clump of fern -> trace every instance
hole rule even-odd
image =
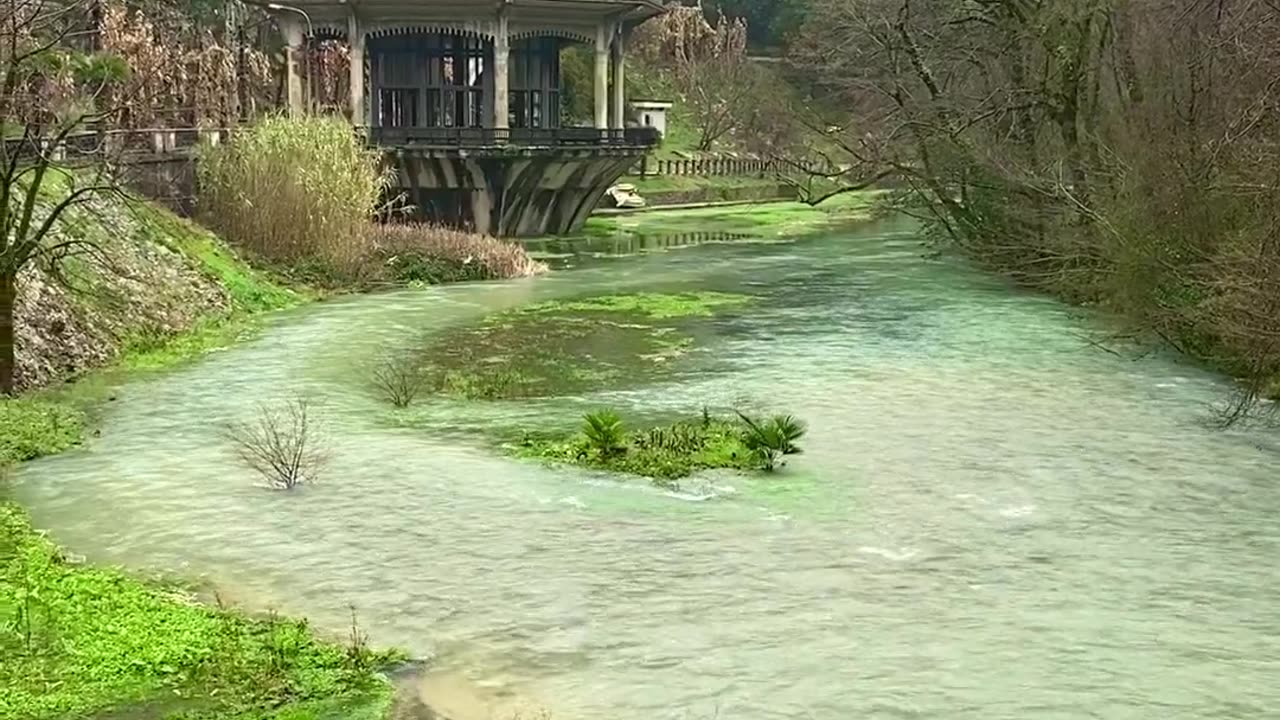
[[[624,452],[626,448],[627,436],[622,420],[618,413],[612,409],[607,408],[584,415],[582,433],[586,438],[591,448],[603,457],[611,457]]]
[[[754,419],[739,411],[735,411],[744,425],[742,440],[743,444],[759,463],[761,468],[766,471],[774,470],[783,456],[799,454],[803,451],[796,443],[807,433],[807,424],[791,415],[779,415],[766,420]]]

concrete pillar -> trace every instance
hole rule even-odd
[[[491,127],[498,130],[505,130],[509,128],[509,74],[510,46],[508,20],[505,3],[499,9],[495,27],[494,40],[494,58],[493,79],[494,95],[492,104],[493,112]]]
[[[370,124],[365,109],[365,58],[366,46],[364,32],[353,12],[348,19],[349,59],[349,88],[350,92],[349,105],[352,124],[356,126],[365,126]]]
[[[608,112],[609,108],[608,85],[608,76],[610,57],[610,43],[613,33],[613,26],[608,23],[601,23],[597,28],[595,55],[594,82],[594,127],[599,130],[608,129]]]
[[[286,94],[289,116],[302,116],[305,112],[304,82],[303,78],[305,71],[305,55],[303,26],[299,20],[286,17],[277,18],[285,43]]]
[[[611,57],[612,73],[612,92],[610,112],[612,129],[621,130],[625,128],[625,67],[624,60],[625,52],[623,32],[618,32],[613,41]]]

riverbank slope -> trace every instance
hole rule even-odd
[[[354,282],[318,290],[297,280],[290,268],[255,266],[212,232],[142,200],[112,195],[65,215],[52,242],[75,240],[95,250],[90,255],[65,259],[56,267],[29,267],[20,276],[16,318],[19,397],[0,399],[0,656],[0,718],[44,719],[101,717],[180,718],[187,720],[374,720],[388,715],[393,691],[381,671],[396,654],[369,650],[353,614],[350,634],[341,644],[320,639],[303,620],[248,616],[232,609],[202,605],[188,587],[76,563],[33,526],[23,510],[3,497],[13,464],[75,447],[92,425],[93,409],[110,401],[108,375],[166,368],[232,343],[253,332],[265,314],[323,298],[332,293],[372,290],[387,284],[421,284],[488,277],[501,272],[539,272],[546,267],[526,257],[522,248],[487,238],[422,227],[387,228],[376,237],[381,283]]]

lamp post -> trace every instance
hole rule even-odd
[[[270,10],[291,12],[302,16],[306,23],[307,31],[306,40],[304,44],[306,85],[306,105],[309,111],[315,104],[315,85],[312,71],[310,51],[310,46],[314,33],[313,23],[308,13],[300,7],[274,2],[269,2],[265,7]]]

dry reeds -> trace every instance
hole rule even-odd
[[[232,143],[207,149],[200,161],[201,205],[207,222],[229,240],[262,259],[287,266],[295,272],[317,271],[309,280],[346,286],[388,282],[441,282],[519,277],[543,273],[547,266],[530,258],[521,246],[493,238],[426,224],[380,224],[372,221],[381,209],[390,180],[377,154],[366,149],[344,120],[323,117],[285,118],[269,118],[237,134]]]
[[[229,240],[264,259],[279,263],[321,262],[340,272],[353,272],[368,255],[368,222],[379,208],[390,179],[382,169],[377,154],[366,149],[347,123],[337,118],[314,117],[292,118],[272,117],[238,133],[232,143],[207,149],[199,165],[202,210],[207,222]]]
[[[464,279],[501,279],[536,275],[548,270],[545,264],[530,257],[522,246],[495,238],[427,224],[376,224],[369,228],[372,249],[397,279],[433,282]],[[446,277],[431,276],[432,272]]]

